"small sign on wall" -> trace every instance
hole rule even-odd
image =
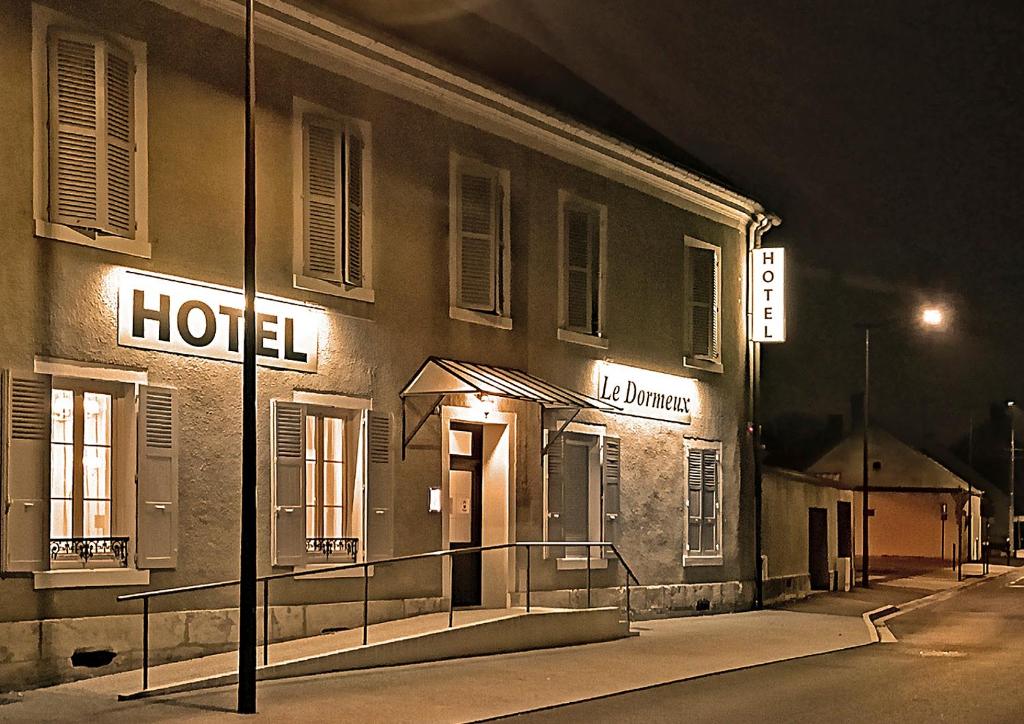
[[[776,343],[785,341],[785,294],[784,290],[785,270],[785,249],[780,247],[774,248],[760,248],[752,251],[752,339],[757,342],[768,343]]]
[[[126,270],[121,276],[118,295],[118,343],[124,346],[238,362],[242,362],[244,296],[241,290],[180,280],[163,276]],[[318,310],[302,305],[258,296],[256,300],[256,345],[257,363],[265,366],[309,372],[317,371],[319,316]]]
[[[599,361],[597,365],[597,387],[599,399],[621,408],[623,414],[685,424],[690,424],[697,413],[698,399],[696,380],[634,367]]]

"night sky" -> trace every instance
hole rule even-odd
[[[765,351],[764,373],[765,418],[798,413],[817,417],[848,412],[850,395],[862,388],[863,338],[855,322],[895,321],[875,335],[872,360],[872,406],[875,419],[911,442],[950,443],[966,433],[969,416],[984,417],[991,401],[1024,397],[1019,365],[1024,349],[1020,309],[1024,288],[1020,178],[1024,162],[1024,3],[1017,1],[833,0],[483,0],[456,2],[441,0],[322,0],[319,4],[498,82],[538,101],[736,187],[782,217],[783,225],[768,234],[765,243],[789,248],[789,341]],[[943,333],[922,334],[911,322],[923,303],[941,303],[952,313],[952,322]]]

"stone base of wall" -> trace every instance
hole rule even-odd
[[[752,604],[752,586],[738,581],[698,584],[668,584],[630,587],[630,604],[634,618],[639,620],[748,610]],[[586,588],[531,592],[531,604],[542,607],[583,608],[587,603],[587,593]],[[625,604],[625,587],[612,587],[591,589],[591,602],[593,606],[617,606],[624,610]],[[525,606],[525,593],[512,593],[512,606]]]
[[[774,577],[765,579],[763,587],[764,604],[774,604],[806,597],[811,594],[810,574],[795,574],[797,575]]]
[[[0,691],[33,688],[137,668],[142,666],[142,615],[137,613],[118,615],[0,623]],[[238,609],[211,609],[154,613],[150,615],[149,629],[150,665],[228,651],[238,645]],[[362,601],[290,606],[270,606],[271,641],[279,641],[317,635],[332,630],[355,628],[362,625]],[[367,619],[373,623],[447,610],[447,598],[428,597],[406,599],[370,600]],[[258,641],[263,640],[262,609],[258,609]]]

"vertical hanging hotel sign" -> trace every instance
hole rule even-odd
[[[118,343],[123,346],[204,357],[241,363],[244,297],[240,290],[189,281],[147,273],[125,270],[121,276],[118,294]],[[256,351],[258,365],[309,372],[317,371],[319,315],[316,309],[300,304],[259,296],[256,300]]]
[[[785,299],[784,288],[785,266],[785,248],[775,248],[759,248],[752,251],[751,271],[752,275],[752,328],[751,332],[753,341],[765,343],[785,342]]]

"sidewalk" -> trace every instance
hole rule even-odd
[[[932,593],[943,574],[932,571],[880,582],[868,590],[814,596],[776,610],[638,622],[633,625],[640,636],[606,643],[308,677],[261,683],[258,690],[260,719],[275,720],[424,722],[473,721],[731,670],[866,645],[874,640],[861,614],[887,604],[899,605]],[[107,721],[224,721],[234,719],[235,690],[231,687],[144,701],[118,703],[112,697],[65,685],[26,693],[0,706],[0,721],[64,721],[93,719]],[[967,579],[959,585],[951,575],[944,584],[947,591],[985,579]],[[993,565],[993,576],[1005,572]]]

